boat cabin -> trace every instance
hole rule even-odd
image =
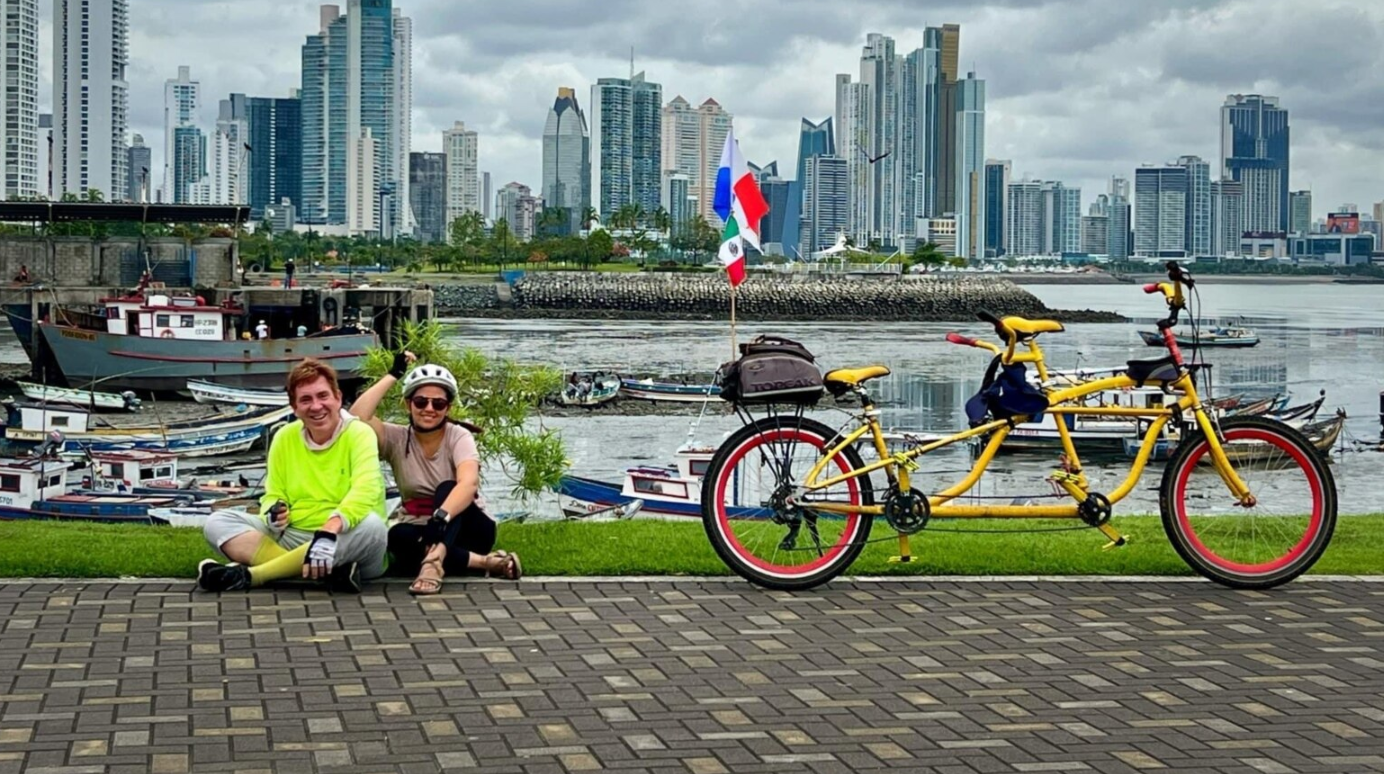
[[[168,338],[192,340],[220,341],[226,338],[225,317],[229,310],[221,307],[207,306],[201,297],[184,297],[152,294],[146,297],[129,296],[101,299],[101,305],[105,313],[107,332],[119,335],[135,335],[148,338]]]
[[[13,509],[30,509],[35,502],[59,496],[65,493],[68,463],[56,460],[35,458],[31,459],[0,459],[0,508]]]
[[[699,503],[701,483],[715,449],[701,448],[681,448],[676,453],[675,465],[663,467],[635,467],[627,470],[621,494],[627,497],[654,501],[692,503]]]
[[[90,413],[78,409],[38,404],[20,404],[6,401],[6,420],[7,430],[22,431],[23,440],[34,440],[34,434],[45,434],[56,430],[63,433],[86,433],[89,429]],[[9,434],[13,439],[16,434]]]
[[[172,454],[134,450],[117,452],[111,451],[91,452],[91,458],[90,474],[83,478],[83,488],[123,492],[145,487],[164,487],[177,486],[178,473],[177,458]]]

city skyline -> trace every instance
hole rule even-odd
[[[713,2],[692,21],[670,10],[613,6],[582,13],[531,14],[524,3],[467,9],[463,25],[460,10],[433,0],[415,0],[404,7],[415,20],[413,149],[439,151],[442,130],[461,119],[483,136],[482,168],[499,180],[541,184],[541,130],[556,87],[569,85],[582,95],[600,77],[628,75],[631,43],[637,66],[671,96],[713,97],[736,116],[737,133],[747,158],[760,164],[795,158],[799,119],[833,115],[832,75],[853,70],[868,31],[889,34],[902,49],[922,45],[924,24],[960,23],[965,33],[962,67],[987,80],[987,156],[1012,159],[1014,178],[1062,179],[1094,196],[1111,174],[1131,175],[1135,167],[1188,155],[1219,159],[1218,112],[1228,93],[1259,93],[1277,96],[1294,110],[1292,189],[1314,191],[1314,218],[1346,201],[1372,202],[1382,198],[1368,172],[1384,151],[1373,84],[1363,77],[1373,64],[1384,13],[1361,2],[1341,6],[1342,14],[1315,14],[1284,3],[1210,3],[1109,9],[1096,24],[1063,25],[1083,12],[1075,3],[1050,3],[1024,8],[936,6],[923,19],[894,2],[867,3],[851,15],[823,6],[808,15],[777,3],[764,3],[748,28],[716,22],[730,7]],[[297,86],[301,40],[314,31],[318,2],[242,3],[230,28],[213,5],[193,1],[131,0],[130,130],[153,139],[154,169],[162,171],[162,86],[179,64],[191,64],[203,88],[199,125],[213,127],[217,101],[234,92],[274,98]],[[51,112],[52,1],[40,2],[40,111]],[[1330,32],[1332,61],[1310,49]],[[1266,55],[1278,40],[1300,56]]]

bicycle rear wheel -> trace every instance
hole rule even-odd
[[[1164,529],[1178,554],[1201,575],[1234,588],[1266,588],[1285,583],[1309,569],[1325,551],[1333,533],[1337,515],[1337,495],[1334,479],[1324,458],[1301,433],[1281,422],[1259,417],[1232,417],[1220,421],[1227,458],[1257,500],[1252,508],[1239,505],[1212,464],[1206,438],[1198,432],[1183,440],[1165,469],[1160,490],[1160,506]]]
[[[718,450],[710,462],[702,484],[701,505],[704,528],[717,553],[735,573],[759,585],[778,590],[801,590],[824,583],[844,571],[860,554],[874,521],[870,515],[830,513],[814,509],[813,504],[873,505],[873,493],[868,476],[855,477],[825,489],[803,494],[796,491],[811,468],[830,450],[837,433],[822,423],[799,417],[775,417],[749,424],[730,437]],[[827,479],[864,467],[856,450],[847,447],[833,456],[820,478]]]

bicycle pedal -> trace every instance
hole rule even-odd
[[[886,560],[888,564],[911,563],[914,561],[914,557],[910,555],[911,556],[891,556]]]
[[[1103,551],[1127,545],[1129,541],[1127,536],[1121,536],[1117,539],[1109,542],[1102,546]]]

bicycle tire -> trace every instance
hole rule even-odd
[[[1180,557],[1199,574],[1228,587],[1243,589],[1264,589],[1287,583],[1312,567],[1326,549],[1336,526],[1338,501],[1335,482],[1326,459],[1301,432],[1280,421],[1259,417],[1233,417],[1220,420],[1221,435],[1226,439],[1233,466],[1260,499],[1255,506],[1241,511],[1194,516],[1189,513],[1188,483],[1193,474],[1202,473],[1210,493],[1230,498],[1229,492],[1206,457],[1209,447],[1203,434],[1194,431],[1180,443],[1164,471],[1160,489],[1160,511],[1165,532]],[[1284,505],[1276,521],[1266,521],[1258,510],[1261,505],[1277,505],[1285,489],[1302,490],[1308,513],[1297,514],[1297,505]],[[1246,471],[1260,462],[1268,473],[1272,455],[1278,455],[1272,473],[1283,473],[1288,484],[1257,486]],[[1235,532],[1235,539],[1225,542],[1243,555],[1248,547],[1250,558],[1226,555],[1208,543],[1215,537]],[[1282,554],[1265,553],[1256,555],[1248,541],[1262,537],[1286,549]],[[1300,536],[1290,521],[1294,519],[1307,523]],[[1296,472],[1304,475],[1301,484],[1293,484]],[[1237,451],[1245,456],[1243,461],[1234,461]],[[1209,495],[1199,499],[1213,501]]]
[[[709,463],[701,489],[701,509],[704,529],[715,551],[725,564],[743,578],[764,588],[792,591],[809,589],[831,580],[852,564],[863,549],[872,528],[873,517],[867,514],[852,514],[846,517],[840,535],[818,560],[798,569],[775,564],[756,557],[733,532],[731,509],[726,506],[725,493],[738,464],[756,449],[776,442],[806,443],[815,448],[817,459],[829,449],[838,436],[835,430],[820,422],[800,417],[763,418],[738,430],[721,445]],[[852,478],[843,485],[852,492],[852,504],[874,505],[873,491],[869,475]],[[854,448],[846,447],[833,460],[840,474],[864,467],[863,460]],[[818,538],[815,518],[809,534]],[[776,483],[782,486],[782,475],[775,475]],[[767,524],[778,522],[762,521],[765,529],[771,529]],[[822,553],[820,542],[816,549]],[[798,474],[807,473],[804,467]]]

